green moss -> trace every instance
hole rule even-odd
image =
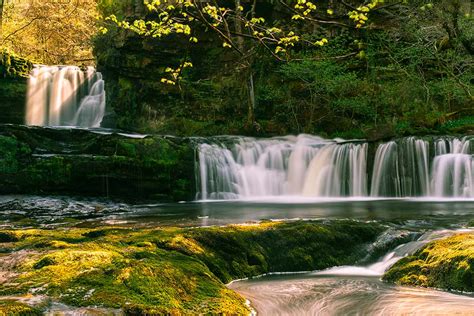
[[[8,77],[13,78],[24,77],[28,77],[29,73],[33,67],[32,62],[24,58],[18,56],[4,49],[3,51],[0,51],[0,74],[2,78]]]
[[[21,274],[0,290],[0,295],[12,294],[21,295],[33,289],[72,306],[99,306],[121,308],[128,314],[231,314],[245,314],[249,312],[242,297],[225,287],[224,283],[236,278],[249,277],[268,272],[322,269],[330,266],[353,263],[383,229],[379,224],[370,224],[347,221],[326,223],[316,222],[271,223],[222,227],[182,229],[178,228],[136,230],[124,228],[76,229],[62,230],[28,230],[14,231],[20,238],[6,247],[12,251],[20,249],[35,251],[28,259],[23,261],[15,271]]]
[[[441,288],[449,290],[457,290],[470,292],[474,291],[474,234],[469,233],[457,235],[430,243],[413,255],[405,258],[396,263],[384,276],[383,279],[390,282],[394,282],[398,284]]]
[[[15,242],[20,240],[15,232],[0,232],[0,243],[11,242]]]
[[[12,300],[0,300],[0,316],[28,316],[43,315],[43,313],[39,310],[23,303]]]
[[[193,200],[195,195],[194,162],[194,146],[189,139],[176,139],[171,137],[155,136],[142,139],[125,137],[117,135],[102,135],[81,131],[68,131],[28,128],[21,126],[1,125],[0,130],[0,189],[5,193],[34,193],[75,194],[113,196],[124,198],[148,198],[172,200]]]
[[[29,148],[24,144],[19,142],[14,138],[0,135],[0,175],[3,174],[6,176],[6,174],[10,174],[18,172],[19,170],[20,163],[24,157],[30,153]]]

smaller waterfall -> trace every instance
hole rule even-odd
[[[36,66],[31,73],[28,85],[28,89],[25,122],[28,125],[47,126],[66,126],[99,127],[105,112],[105,97],[104,82],[100,73],[96,72],[93,67],[89,67],[84,71],[75,66]]]

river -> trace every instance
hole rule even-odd
[[[377,221],[390,226],[392,230],[408,232],[419,235],[415,241],[400,245],[394,250],[372,262],[366,259],[362,265],[351,267],[337,267],[324,271],[308,272],[296,274],[274,275],[234,282],[228,286],[249,300],[259,315],[474,315],[474,297],[435,290],[391,285],[380,280],[383,271],[400,258],[412,252],[431,240],[452,234],[465,227],[474,216],[474,204],[472,200],[384,199],[330,199],[287,201],[283,198],[276,200],[193,202],[154,204],[130,204],[101,199],[58,197],[16,196],[2,196],[0,200],[0,227],[9,228],[42,227],[46,228],[63,227],[127,226],[140,227],[173,226],[189,227],[232,224],[276,220],[324,220],[353,219],[363,221]]]

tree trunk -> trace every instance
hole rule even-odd
[[[236,14],[235,23],[235,29],[236,33],[241,34],[242,34],[242,27],[241,18],[242,12],[238,9],[241,5],[241,1],[239,0],[235,0],[235,10]],[[237,45],[238,49],[242,52],[244,51],[244,40],[241,36],[237,35],[236,42],[237,40]]]
[[[3,42],[3,15],[4,5],[6,0],[0,0],[0,46]]]
[[[254,85],[252,69],[249,69],[249,74],[248,87],[249,94],[248,115],[248,124],[253,127],[255,120],[255,98]]]

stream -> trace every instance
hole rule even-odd
[[[426,199],[335,199],[301,200],[290,203],[283,200],[265,200],[197,202],[154,204],[130,204],[102,199],[94,199],[62,197],[14,196],[1,196],[0,201],[0,228],[13,228],[41,227],[45,228],[70,227],[125,226],[140,227],[173,226],[187,227],[234,224],[275,220],[327,220],[350,219],[365,221],[377,221],[389,226],[393,236],[380,237],[388,241],[401,234],[411,234],[416,238],[391,250],[379,258],[362,260],[358,266],[335,267],[327,270],[294,274],[270,275],[231,283],[229,287],[246,297],[259,315],[447,315],[474,315],[474,296],[469,294],[451,293],[436,290],[392,285],[380,281],[383,272],[399,259],[432,240],[448,236],[464,229],[474,216],[474,204],[472,200]],[[62,305],[52,306],[51,314],[75,315],[73,311]]]
[[[448,236],[460,231],[470,231],[464,230],[443,230],[426,232],[416,240],[398,246],[375,262],[367,265],[335,267],[326,270],[299,274],[270,275],[252,279],[234,282],[230,284],[231,288],[250,300],[253,308],[261,315],[474,315],[474,294],[461,295],[430,289],[400,286],[385,283],[379,279],[389,267],[406,255],[412,253],[430,241]]]

